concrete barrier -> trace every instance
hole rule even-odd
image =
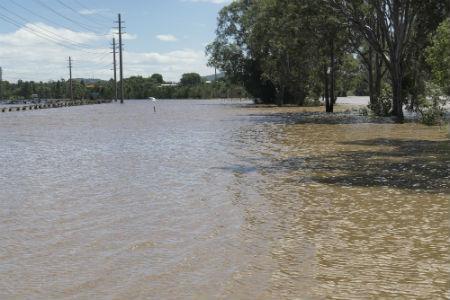
[[[58,101],[49,101],[44,104],[33,104],[22,106],[18,106],[4,107],[0,109],[2,113],[6,112],[19,111],[33,110],[53,108],[68,107],[74,106],[91,105],[109,103],[113,102],[110,100],[82,100],[66,101],[60,100]]]

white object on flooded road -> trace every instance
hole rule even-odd
[[[155,114],[156,112],[156,105],[157,99],[153,97],[150,97],[147,99],[152,100],[154,109]]]

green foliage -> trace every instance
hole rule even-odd
[[[424,51],[429,46],[430,38],[442,20],[448,17],[450,2],[438,0],[419,1],[415,0],[369,0],[365,1],[345,0],[237,0],[220,10],[215,41],[206,48],[210,65],[224,71],[230,80],[241,83],[249,94],[266,102],[281,104],[286,103],[304,105],[307,99],[325,97],[328,111],[332,111],[332,104],[337,96],[345,96],[349,93],[371,96],[371,110],[378,115],[392,114],[402,120],[404,103],[414,108],[424,88],[424,82],[431,76],[425,62],[425,52],[434,81],[450,92],[449,41],[449,20],[442,24],[433,39],[433,46]],[[389,79],[390,94],[382,93],[382,88]]]
[[[339,97],[346,97],[350,93],[356,95],[368,95],[367,87],[364,91],[357,90],[363,86],[364,79],[364,75],[361,71],[360,61],[351,54],[347,54],[342,57],[342,63],[338,71],[339,75],[337,79],[337,92]]]
[[[314,107],[321,106],[322,104],[318,97],[307,97],[305,100],[303,105],[309,107]]]
[[[152,74],[150,78],[157,84],[162,84],[164,83],[163,76],[160,74]]]
[[[441,107],[429,107],[431,108],[426,108],[422,111],[421,118],[423,124],[430,126],[439,125],[442,121],[445,112],[443,108]]]
[[[124,80],[125,97],[129,99],[146,99],[149,97],[155,97],[161,99],[199,99],[222,98],[245,98],[248,96],[244,89],[241,85],[237,85],[225,80],[221,80],[211,83],[202,82],[201,78],[199,84],[179,85],[167,85],[158,83],[162,77],[152,75],[151,77],[133,76]],[[39,83],[19,81],[16,85],[5,81],[2,83],[4,99],[30,99],[32,94],[38,94],[41,99],[57,99],[68,98],[70,95],[68,82],[62,80],[57,82]],[[104,81],[100,80],[87,84],[85,82],[74,80],[73,85],[75,99],[114,99],[114,80]],[[192,77],[189,74],[188,78]]]
[[[3,90],[3,99],[30,99],[32,94],[38,94],[42,98],[62,98],[67,97],[68,93],[68,82],[62,79],[61,80],[48,82],[47,83],[30,81],[29,82],[20,80],[16,83],[10,83],[4,80],[2,86]]]
[[[337,85],[343,85],[349,82],[348,77],[339,81],[340,77],[353,76],[348,73],[339,71],[348,49],[345,29],[341,25],[344,21],[331,11],[331,7],[324,0],[270,0],[252,1],[238,0],[223,8],[219,14],[216,40],[206,48],[209,56],[209,64],[225,72],[228,78],[241,83],[252,96],[266,102],[282,104],[286,103],[304,105],[308,96],[317,97],[323,92],[324,73],[330,63],[330,56],[334,55],[334,67]],[[342,94],[346,94],[348,85],[341,88]]]
[[[437,125],[441,123],[444,117],[445,111],[444,107],[447,101],[448,101],[448,97],[443,97],[441,88],[437,85],[433,83],[427,83],[426,85],[425,94],[419,97],[420,102],[418,106],[418,112],[420,113],[422,122],[426,125],[432,126],[433,125]]]
[[[369,114],[369,109],[367,107],[363,107],[359,109],[359,114],[363,116],[368,116]]]
[[[211,83],[207,83],[203,81],[199,74],[195,73],[182,74],[180,84],[158,84],[155,80],[154,75],[148,78],[140,77],[130,77],[125,80],[126,93],[126,97],[130,99],[146,99],[149,97],[154,97],[160,99],[199,99],[222,98],[245,98],[247,95],[243,87],[224,80],[219,80]]]
[[[426,60],[429,65],[430,65],[433,82],[441,87],[447,95],[450,95],[450,18],[448,18],[443,22],[442,22],[432,40],[432,45],[427,48],[426,55],[427,55]]]
[[[392,106],[392,92],[388,87],[387,89],[386,87],[382,89],[381,94],[380,96],[376,98],[374,102],[368,105],[368,107],[375,115],[380,116],[389,116],[391,112]]]
[[[274,102],[276,95],[276,90],[273,83],[263,77],[262,57],[251,48],[251,33],[258,7],[258,3],[251,1],[241,1],[234,1],[219,12],[215,41],[206,47],[206,51],[209,57],[209,65],[217,68],[223,71],[231,82],[244,86],[247,92],[254,97],[265,102]]]
[[[202,83],[202,79],[200,75],[197,73],[185,73],[187,74],[183,74],[181,80],[180,79],[180,84],[183,86],[192,86],[199,85]]]

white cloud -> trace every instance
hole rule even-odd
[[[46,43],[46,40],[51,39],[49,40],[55,39],[63,42],[72,41],[75,43],[92,43],[104,39],[104,37],[88,32],[76,32],[62,28],[55,28],[42,23],[35,23],[33,24],[29,23],[15,32],[0,35],[0,42],[17,45],[23,45],[29,43]]]
[[[67,59],[70,55],[74,60],[73,77],[110,79],[112,76],[111,66],[112,58],[109,47],[110,36],[100,36],[87,32],[76,32],[65,29],[52,27],[41,23],[28,25],[14,32],[0,35],[0,57],[5,80],[15,81],[19,79],[40,81],[55,80],[68,77]],[[211,74],[211,69],[206,66],[206,58],[203,50],[181,49],[176,51],[164,52],[146,52],[124,51],[124,73],[126,77],[137,75],[148,76],[154,73],[161,73],[166,80],[178,80],[183,73],[190,72],[197,72],[203,75]],[[43,39],[30,32],[26,28],[40,31],[44,28],[48,31],[81,44],[77,46],[73,46],[69,49],[61,45],[64,41],[59,44]],[[84,44],[92,45],[90,49],[82,49]]]
[[[179,40],[173,35],[169,34],[159,34],[161,35],[157,35],[156,38],[162,41],[167,42],[175,42]]]
[[[86,15],[92,15],[104,13],[108,13],[110,11],[107,9],[83,9],[77,12],[81,13],[79,14]]]

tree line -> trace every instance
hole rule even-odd
[[[222,98],[246,98],[247,94],[244,88],[240,85],[229,81],[224,78],[219,79],[211,82],[206,80],[196,73],[187,73],[182,75],[180,83],[166,83],[161,74],[154,74],[148,77],[136,76],[124,79],[124,90],[126,98],[131,99],[146,99],[149,97],[153,97],[161,99],[199,99]],[[3,98],[12,100],[19,99],[30,99],[35,95],[40,99],[66,99],[70,97],[70,85],[68,80],[61,79],[57,81],[44,82],[24,81],[20,80],[16,83],[11,83],[5,80],[1,84]],[[74,79],[72,83],[74,95],[74,99],[115,99],[115,85],[113,80],[92,80]]]
[[[311,99],[324,99],[326,112],[332,112],[337,96],[352,91],[370,95],[370,108],[377,114],[390,114],[402,120],[404,106],[412,110],[418,110],[430,104],[430,96],[450,94],[450,23],[449,18],[450,2],[441,0],[237,0],[222,9],[219,14],[215,40],[207,48],[209,64],[223,71],[232,82],[241,83],[250,95],[266,103],[306,105]],[[433,106],[437,106],[441,97],[431,97]]]

